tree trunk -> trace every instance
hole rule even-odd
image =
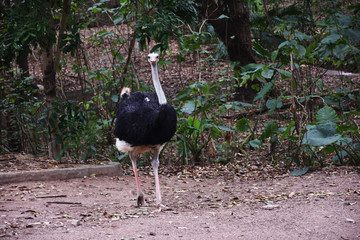
[[[201,5],[200,13],[202,18],[207,20],[207,22],[213,26],[215,31],[220,39],[225,44],[230,60],[238,63],[234,70],[240,70],[240,67],[252,63],[256,62],[252,53],[251,34],[249,24],[249,13],[245,6],[244,0],[224,0],[220,1],[212,0],[197,0]],[[241,100],[245,101],[252,100],[257,92],[251,88],[251,84],[238,89],[237,91]]]
[[[29,71],[28,56],[29,54],[27,50],[26,50],[23,49],[18,52],[18,57],[17,55],[16,61],[18,65],[21,70],[21,79],[23,80],[25,78],[31,76],[29,75]]]
[[[52,110],[52,103],[56,98],[56,71],[58,67],[61,56],[62,51],[61,44],[61,35],[64,33],[67,19],[70,13],[71,0],[63,0],[62,17],[60,21],[59,32],[57,38],[57,43],[53,42],[49,39],[48,41],[42,49],[42,57],[44,90],[47,100],[47,106],[49,110],[49,119],[50,142],[48,146],[49,148],[49,157],[54,159],[59,158],[61,153],[62,143],[58,126],[58,120],[56,114]],[[53,21],[50,18],[49,21]]]
[[[56,159],[59,155],[61,151],[61,144],[57,141],[60,132],[58,126],[58,120],[56,114],[52,110],[52,103],[56,97],[56,73],[54,65],[53,45],[50,41],[42,50],[42,58],[43,70],[42,68],[43,75],[44,91],[46,96],[47,102],[47,107],[49,110],[48,122],[49,120],[50,141],[48,146],[49,154],[49,158]]]

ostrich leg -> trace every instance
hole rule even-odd
[[[131,160],[134,173],[136,179],[137,189],[137,206],[144,206],[145,204],[145,202],[143,194],[141,190],[140,182],[139,181],[137,169],[136,164],[137,158],[135,154],[129,153],[130,158]]]
[[[156,149],[154,152],[153,158],[152,160],[152,164],[154,172],[155,179],[156,195],[156,204],[159,208],[161,205],[161,193],[159,179],[158,173],[159,161],[159,156],[161,149],[160,147],[160,149]]]

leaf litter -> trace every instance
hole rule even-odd
[[[235,170],[225,166],[218,165],[214,168],[208,167],[198,167],[169,170],[165,167],[161,168],[160,181],[162,185],[163,202],[168,207],[160,210],[155,207],[154,180],[150,169],[146,167],[140,169],[141,184],[145,194],[147,206],[136,208],[136,185],[130,168],[122,177],[96,177],[81,179],[72,179],[64,181],[35,182],[0,185],[0,238],[38,239],[45,234],[59,235],[68,239],[84,239],[98,233],[98,238],[136,239],[152,237],[159,239],[167,239],[171,237],[189,239],[206,239],[207,234],[217,234],[225,239],[232,239],[242,237],[253,240],[251,232],[262,232],[261,237],[271,239],[273,235],[282,238],[281,232],[269,231],[269,237],[264,230],[282,226],[283,222],[292,223],[312,231],[294,232],[294,239],[302,239],[307,236],[355,239],[360,233],[358,226],[360,213],[358,202],[360,197],[360,179],[357,169],[349,167],[331,168],[297,177],[284,174],[274,174],[270,171],[266,174],[259,172],[255,173],[233,174]],[[325,229],[316,234],[314,229]],[[309,221],[317,224],[308,225]],[[74,233],[81,232],[81,237]],[[233,235],[225,235],[230,231]],[[332,218],[330,223],[326,218]],[[239,229],[239,224],[244,227]]]

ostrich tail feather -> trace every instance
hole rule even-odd
[[[130,88],[126,87],[124,87],[121,92],[121,96],[120,94],[121,97],[125,94],[129,95],[131,91]]]

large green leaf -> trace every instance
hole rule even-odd
[[[270,137],[275,134],[278,128],[278,125],[276,121],[274,120],[270,120],[272,121],[267,122],[265,126],[265,128],[262,133],[259,139],[262,140],[263,140]]]
[[[277,108],[281,108],[283,105],[281,101],[276,99],[269,99],[266,103],[266,107],[270,110]]]
[[[337,141],[341,138],[340,134],[336,133],[336,125],[332,123],[328,122],[326,124],[318,125],[310,125],[308,126],[308,130],[305,134],[302,141],[302,144],[314,146],[324,146],[329,145]]]
[[[345,58],[352,50],[349,45],[341,44],[337,45],[336,45],[333,50],[334,55],[341,60],[344,60]]]
[[[299,44],[296,44],[295,47],[295,52],[294,50],[295,54],[297,54],[299,56],[304,56],[306,52],[306,51],[305,47]]]
[[[250,129],[249,122],[248,124],[249,120],[250,119],[245,118],[241,118],[243,119],[238,120],[236,124],[236,128],[238,132],[243,132],[241,133],[245,132]]]
[[[281,74],[282,79],[290,78],[291,77],[291,73],[288,71],[278,68],[275,69]]]
[[[259,63],[252,63],[248,64],[242,67],[244,71],[251,72],[251,73],[256,72],[264,67],[266,65]]]
[[[282,141],[289,136],[295,125],[295,121],[291,121],[287,127],[286,127],[281,136],[280,140]]]
[[[181,112],[185,113],[190,114],[194,111],[196,106],[195,107],[195,102],[193,101],[189,101],[185,103],[181,109]]]
[[[306,40],[308,41],[312,39],[313,38],[308,35],[304,33],[297,31],[294,33],[294,35],[297,39],[301,41]]]
[[[265,96],[270,92],[274,84],[274,80],[271,80],[273,81],[266,83],[268,84],[265,84],[263,88],[258,92],[253,101],[255,102],[256,101],[263,98]]]
[[[348,28],[352,22],[352,18],[350,16],[343,14],[339,12],[335,14],[336,20],[339,25],[340,26],[344,28]]]
[[[274,71],[275,70],[269,69],[264,69],[266,70],[262,71],[261,75],[265,78],[269,79],[273,77]]]
[[[202,130],[200,129],[201,125],[201,122],[197,119],[193,117],[188,117],[188,125],[193,127],[199,130]]]
[[[318,125],[322,125],[328,123],[336,124],[338,121],[338,117],[335,110],[332,107],[326,106],[322,108],[317,112],[316,120]]]
[[[296,169],[290,172],[290,175],[293,176],[301,176],[306,174],[311,167],[309,166],[307,167],[306,167],[302,169]]]
[[[112,101],[116,103],[119,101],[119,96],[117,95],[112,95],[111,98]]]
[[[116,19],[115,17],[113,21],[115,25],[116,25],[122,21],[124,20],[124,15],[120,15],[116,17]]]
[[[342,152],[337,153],[337,155],[335,155],[332,159],[333,162],[337,162],[337,161],[341,160],[348,155],[348,152],[344,150],[340,151]]]
[[[216,127],[221,130],[230,132],[234,132],[235,131],[230,128],[224,125],[220,125],[216,126]]]
[[[229,103],[225,103],[224,105],[226,109],[236,110],[239,111],[243,109],[234,102],[227,102]]]
[[[346,34],[348,38],[350,43],[355,44],[359,41],[360,37],[360,29],[352,29],[350,28],[346,30]]]
[[[321,41],[321,43],[325,44],[329,44],[334,43],[338,40],[339,40],[341,36],[337,34],[333,34],[329,36],[328,36]]]
[[[229,17],[223,14],[221,15],[220,15],[218,19],[228,19]]]
[[[252,140],[249,142],[250,146],[256,148],[260,148],[262,146],[262,142],[260,140],[256,139]]]
[[[253,47],[255,51],[256,52],[260,55],[267,58],[270,58],[270,52],[264,48],[258,43],[257,42],[253,42]]]

